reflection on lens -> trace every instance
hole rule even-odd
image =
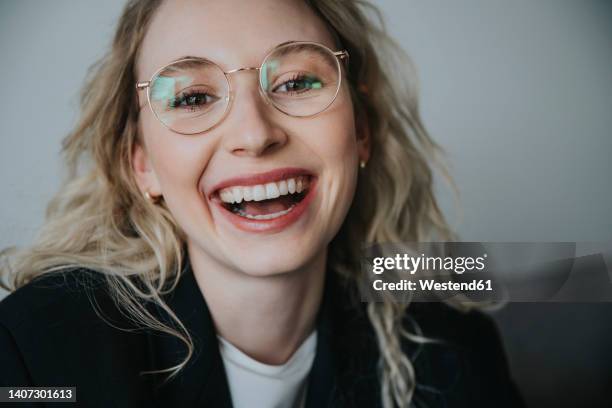
[[[278,109],[287,114],[301,117],[310,116],[323,111],[335,100],[340,84],[340,65],[335,55],[325,47],[316,44],[306,43],[295,43],[280,47],[267,57],[262,67],[260,75],[260,83],[265,95]]]
[[[153,78],[149,91],[150,102],[154,113],[163,124],[172,130],[184,134],[194,134],[208,130],[221,120],[227,108],[229,96],[229,86],[222,70],[214,63],[201,59],[188,59],[179,61],[166,67]]]

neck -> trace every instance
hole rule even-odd
[[[326,251],[302,268],[290,272],[268,276],[252,276],[240,271],[224,267],[213,261],[197,247],[188,243],[189,257],[195,278],[208,306],[218,334],[249,356],[263,363],[277,365],[285,363],[314,329],[316,317],[321,302],[325,277]]]

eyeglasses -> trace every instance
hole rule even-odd
[[[204,58],[189,57],[175,61],[157,70],[149,81],[136,83],[137,91],[147,90],[147,100],[153,114],[164,126],[179,134],[190,135],[206,132],[221,123],[229,111],[233,98],[229,75],[241,71],[259,71],[259,89],[262,97],[279,111],[291,117],[311,117],[324,111],[333,103],[340,89],[342,77],[341,59],[348,63],[348,51],[333,51],[320,43],[299,41],[280,44],[267,54],[260,67],[247,67],[224,71],[215,63]]]

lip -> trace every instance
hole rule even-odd
[[[278,181],[289,178],[300,176],[311,176],[311,179],[316,179],[312,172],[302,168],[290,167],[285,167],[261,173],[239,176],[226,179],[212,186],[208,194],[209,199],[212,199],[215,194],[220,190],[227,187],[238,186],[248,186]]]
[[[298,168],[283,168],[263,173],[241,177],[237,177],[225,180],[215,185],[209,196],[214,208],[214,213],[223,217],[238,229],[245,232],[268,233],[273,233],[281,231],[298,221],[305,213],[316,194],[317,188],[317,177],[307,170]],[[282,179],[306,175],[310,177],[309,186],[306,194],[302,200],[288,213],[277,218],[265,220],[259,220],[246,218],[233,213],[227,210],[216,193],[221,189],[232,186],[247,186],[282,180]]]

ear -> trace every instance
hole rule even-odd
[[[151,165],[151,163],[145,148],[138,141],[134,146],[132,154],[132,165],[136,181],[142,193],[148,192],[152,198],[160,197],[162,193],[160,184],[156,174]]]

